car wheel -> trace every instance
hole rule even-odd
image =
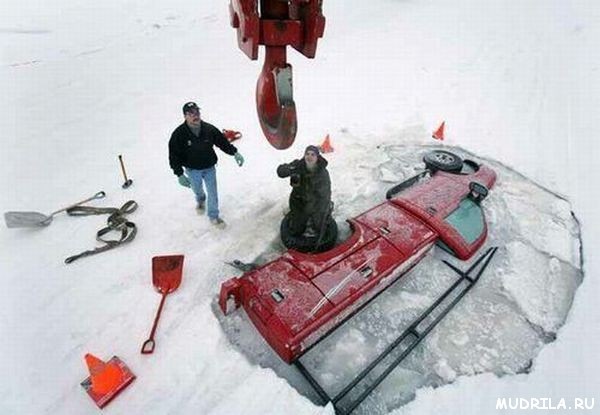
[[[425,154],[423,160],[426,166],[429,170],[434,171],[440,170],[443,171],[456,173],[461,171],[463,164],[463,160],[457,155],[453,153],[443,150],[434,150]]]

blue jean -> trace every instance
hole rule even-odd
[[[209,168],[200,170],[186,168],[186,173],[191,183],[191,187],[195,194],[197,203],[206,201],[207,207],[207,214],[210,219],[215,219],[219,217],[218,196],[216,174],[216,168],[214,166]],[[203,187],[203,183],[206,188],[206,193]]]

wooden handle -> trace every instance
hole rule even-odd
[[[124,176],[125,182],[129,181],[128,180],[124,165],[122,158],[122,155],[118,155],[119,160],[123,176]]]

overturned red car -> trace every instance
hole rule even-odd
[[[449,151],[435,150],[424,156],[426,169],[388,191],[386,201],[349,220],[353,232],[347,240],[327,252],[315,254],[306,254],[290,249],[277,259],[223,283],[220,291],[219,304],[224,314],[241,305],[263,337],[285,362],[292,363],[315,343],[334,329],[371,299],[415,266],[435,244],[462,260],[470,259],[484,243],[487,235],[487,224],[480,204],[496,181],[496,175],[490,168],[470,160],[464,160]]]

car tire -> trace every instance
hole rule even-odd
[[[299,236],[294,236],[289,233],[289,218],[290,214],[288,213],[283,219],[280,226],[280,233],[282,242],[285,247],[289,249],[293,249],[305,253],[314,253],[323,252],[333,248],[337,240],[338,232],[338,227],[336,222],[330,216],[325,230],[325,234],[317,247],[317,243],[319,238],[318,235],[313,237],[308,237],[303,235]]]
[[[454,173],[457,173],[461,171],[463,165],[463,161],[460,156],[445,150],[434,150],[425,154],[423,161],[428,169],[434,172],[438,170]]]

